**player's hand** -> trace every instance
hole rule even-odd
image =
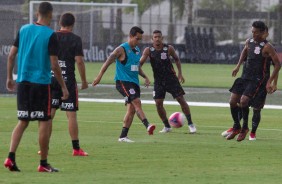
[[[88,87],[88,82],[87,81],[83,81],[81,85],[81,89],[80,87],[81,90],[89,88]]]
[[[147,78],[145,78],[145,87],[147,87],[148,88],[150,84],[150,80]]]
[[[92,86],[95,86],[100,83],[101,78],[100,77],[96,77],[96,79],[94,79],[93,83],[92,81]]]
[[[277,89],[277,85],[273,85],[272,84],[271,89],[268,93],[270,94],[274,93]]]
[[[62,88],[63,97],[62,95],[61,99],[64,100],[68,99],[69,95],[69,92],[67,88],[65,87]]]
[[[235,77],[237,74],[239,70],[239,68],[237,67],[235,67],[232,72],[232,77]]]
[[[182,74],[178,74],[178,79],[180,83],[184,83],[185,81],[184,76],[183,78]]]
[[[6,83],[6,87],[8,91],[13,92],[16,90],[16,85],[15,81],[11,79],[7,79]]]
[[[271,94],[272,92],[273,94],[272,90],[273,92],[272,86],[268,81],[266,87],[267,93]]]

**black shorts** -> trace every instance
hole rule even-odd
[[[138,98],[140,98],[140,86],[132,82],[122,81],[117,80],[116,83],[116,88],[119,92],[124,98],[125,100],[125,104],[130,103],[135,99]]]
[[[180,96],[185,95],[185,93],[177,77],[172,77],[164,81],[155,81],[154,84],[153,98],[156,99],[164,99],[167,91],[169,93],[174,97],[172,98],[176,98]]]
[[[60,84],[59,84],[55,78],[52,78],[51,88],[52,100],[52,108],[56,108],[56,109],[60,108],[63,111],[78,111],[78,92],[77,85],[76,81],[66,81],[66,85],[69,92],[69,96],[68,99],[64,100],[61,100],[62,95],[63,96]]]
[[[247,96],[251,98],[252,98],[258,93],[259,89],[262,84],[262,81],[260,80],[251,80],[239,78],[237,78],[234,82],[232,87],[231,87],[229,91],[236,94],[241,95]]]
[[[264,107],[267,95],[267,92],[266,87],[267,81],[266,81],[259,87],[258,91],[255,96],[251,99],[250,104],[251,107],[258,109],[262,109]]]
[[[51,119],[51,98],[50,85],[48,84],[40,84],[25,82],[20,82],[22,83],[18,83],[17,98],[17,106],[18,110],[17,115],[19,120],[30,121],[38,120],[41,121],[46,121],[50,119]]]

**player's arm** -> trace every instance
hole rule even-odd
[[[144,50],[142,55],[140,59],[139,71],[139,75],[145,79],[145,85],[147,88],[150,84],[150,81],[148,77],[147,77],[142,69],[143,64],[145,63],[149,55],[149,47],[146,47]]]
[[[272,88],[271,85],[275,78],[277,78],[276,81],[276,85],[277,83],[278,78],[280,67],[281,69],[281,66],[277,53],[274,48],[270,44],[266,44],[265,48],[265,52],[267,53],[269,57],[271,57],[274,67],[274,68],[270,77],[267,83],[266,87],[268,92],[270,93],[272,92]]]
[[[120,46],[116,48],[110,55],[104,63],[101,68],[99,73],[95,79],[93,80],[92,85],[93,86],[94,86],[100,83],[100,81],[102,78],[104,74],[110,65],[114,62],[115,62],[115,60],[119,58],[123,55],[125,54],[124,51],[124,49]]]
[[[140,59],[140,66],[141,68],[146,61],[149,56],[149,47],[146,47],[144,50]]]
[[[244,47],[240,55],[239,61],[238,62],[236,66],[232,71],[232,76],[235,77],[239,71],[241,64],[246,60],[247,56],[248,52],[247,54],[248,48],[248,43],[249,39],[247,39]]]
[[[179,58],[175,51],[174,47],[170,45],[169,44],[168,51],[169,56],[173,56],[172,57],[175,61],[176,67],[177,65],[178,73],[178,78],[180,82],[180,83],[184,83],[185,81],[184,76],[183,78],[182,72],[181,63]]]
[[[86,79],[86,71],[84,62],[83,57],[82,42],[80,38],[77,42],[76,51],[75,59],[78,70],[80,75],[81,81],[82,82],[80,90],[81,88],[82,90],[88,88],[88,83]]]
[[[61,87],[63,95],[61,98],[63,100],[67,99],[69,97],[69,93],[65,83],[62,77],[62,74],[61,69],[58,62],[58,41],[57,37],[55,33],[53,33],[50,38],[49,41],[48,46],[49,56],[50,54],[51,69],[54,73],[54,75]]]
[[[75,59],[76,63],[80,76],[82,84],[81,83],[81,88],[82,90],[88,88],[88,83],[86,79],[86,71],[84,62],[83,57],[84,56],[75,56]]]
[[[7,68],[7,74],[6,87],[8,91],[15,91],[16,87],[16,84],[14,80],[13,79],[13,71],[15,63],[15,59],[18,51],[18,48],[16,46],[12,46],[9,53],[8,57]]]

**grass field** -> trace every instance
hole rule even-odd
[[[123,104],[113,103],[98,103],[82,102],[78,113],[81,147],[89,153],[90,157],[71,157],[71,144],[67,128],[66,118],[64,112],[59,112],[55,118],[49,156],[50,163],[59,168],[60,173],[38,173],[36,169],[39,163],[37,136],[37,123],[31,123],[26,132],[17,153],[17,161],[22,173],[12,173],[2,167],[0,174],[0,183],[7,184],[33,184],[37,183],[44,184],[96,183],[107,184],[117,184],[121,183],[140,184],[156,183],[167,184],[189,183],[196,184],[222,184],[226,183],[233,184],[241,183],[258,184],[276,184],[281,182],[282,178],[281,173],[282,169],[281,156],[282,126],[280,116],[281,110],[262,110],[262,122],[257,132],[257,141],[252,142],[247,140],[239,143],[234,140],[228,141],[221,137],[220,133],[232,125],[228,108],[204,107],[191,107],[193,119],[197,126],[199,132],[194,135],[188,133],[187,125],[168,134],[161,134],[157,133],[162,127],[156,113],[154,105],[142,105],[149,120],[157,125],[156,134],[149,137],[138,119],[135,119],[128,137],[137,142],[130,144],[117,142],[122,125],[121,121],[125,111]],[[8,153],[11,132],[16,123],[16,98],[9,96],[1,96],[0,117],[0,140],[1,144],[0,151],[1,155],[0,160],[4,161]],[[180,110],[178,106],[167,106],[168,113]]]
[[[184,77],[187,81],[182,86],[197,87],[201,87],[224,88],[228,88],[233,84],[234,79],[231,75],[232,70],[236,65],[218,64],[182,64],[182,72]],[[91,84],[93,80],[97,75],[103,63],[86,63],[87,79]],[[115,64],[112,64],[106,72],[101,81],[101,83],[109,84],[113,84],[114,72],[115,68]],[[143,67],[144,72],[148,75],[149,79],[153,82],[153,78],[152,71],[150,64],[146,63]],[[79,76],[79,75],[76,70],[76,75]],[[176,66],[174,66],[176,71],[177,71]],[[79,77],[76,78],[80,81]]]

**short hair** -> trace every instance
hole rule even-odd
[[[143,34],[144,32],[142,29],[136,26],[135,26],[131,28],[130,31],[130,35],[132,36],[136,36],[137,34],[138,33]]]
[[[154,29],[153,34],[158,34],[159,32],[162,36],[162,32],[159,30],[155,30]]]
[[[64,27],[73,26],[75,22],[75,18],[73,14],[69,12],[62,14],[60,18],[60,22],[59,20],[60,25]]]
[[[49,13],[53,12],[53,5],[52,7],[51,3],[47,2],[41,2],[39,5],[38,12],[41,16],[46,17]]]
[[[264,22],[262,21],[255,21],[252,23],[252,27],[256,28],[260,30],[262,32],[266,30],[266,26]]]

